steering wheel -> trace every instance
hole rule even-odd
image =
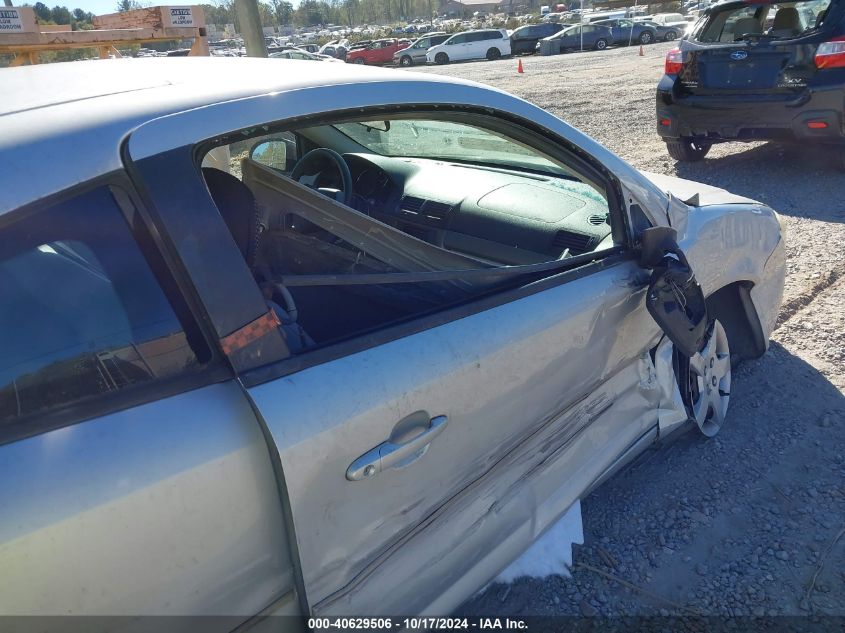
[[[291,172],[290,177],[294,180],[298,182],[302,176],[306,174],[309,167],[320,159],[329,159],[334,165],[341,177],[342,183],[341,193],[343,198],[340,201],[347,205],[350,205],[353,193],[353,182],[351,172],[346,162],[338,152],[327,148],[317,148],[306,153],[296,164]],[[320,173],[318,169],[315,173]]]

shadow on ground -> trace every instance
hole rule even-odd
[[[845,173],[839,170],[832,150],[823,146],[771,143],[748,145],[735,143],[713,146],[721,150],[718,155],[696,163],[676,163],[673,168],[677,176],[709,184],[765,203],[783,214],[845,223],[845,206],[842,202],[841,193],[845,187]]]
[[[573,578],[519,579],[510,585],[494,584],[459,609],[464,615],[576,615],[633,616],[697,614],[707,616],[845,614],[845,538],[830,547],[845,517],[845,457],[845,398],[819,371],[774,342],[764,357],[736,369],[728,424],[716,438],[707,440],[694,430],[648,451],[630,467],[613,478],[582,502],[586,545],[575,547]]]

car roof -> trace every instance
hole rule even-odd
[[[0,164],[6,166],[0,173],[0,183],[5,193],[0,198],[0,214],[37,199],[122,167],[120,147],[132,130],[151,120],[204,106],[262,95],[344,84],[408,82],[472,84],[468,81],[440,76],[342,64],[315,64],[311,61],[270,59],[214,57],[181,57],[80,61],[1,69],[5,96],[0,102]],[[19,180],[30,173],[25,183]]]

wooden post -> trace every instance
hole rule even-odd
[[[235,0],[237,14],[240,22],[241,29],[241,33],[244,39],[247,55],[251,57],[268,57],[267,48],[264,39],[257,2],[257,0]]]

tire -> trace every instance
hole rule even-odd
[[[413,59],[409,56],[405,55],[400,58],[400,61],[399,65],[405,67],[410,67],[414,65]]]
[[[668,31],[664,37],[664,41],[671,41],[677,39],[677,33],[674,31]]]
[[[492,61],[498,60],[501,56],[501,52],[498,48],[492,47],[487,51],[486,56],[487,60]]]
[[[359,57],[354,60],[354,64],[362,65],[365,63],[364,59]]]
[[[441,52],[436,54],[434,62],[439,65],[445,65],[449,63],[449,56],[445,53]]]
[[[674,159],[683,162],[696,162],[702,160],[707,154],[713,144],[700,141],[697,141],[687,137],[682,137],[676,140],[665,140],[668,154]]]
[[[648,45],[654,41],[654,36],[652,32],[648,31],[643,31],[640,36],[638,40],[640,45]]]
[[[595,50],[604,50],[607,48],[608,44],[607,40],[603,39],[598,39],[595,44]]]
[[[685,356],[676,350],[675,355],[676,373],[679,389],[690,417],[705,436],[712,437],[718,433],[724,423],[729,404],[732,372],[729,340],[723,326],[718,320],[714,320],[710,327],[706,343],[701,351],[691,358]]]

